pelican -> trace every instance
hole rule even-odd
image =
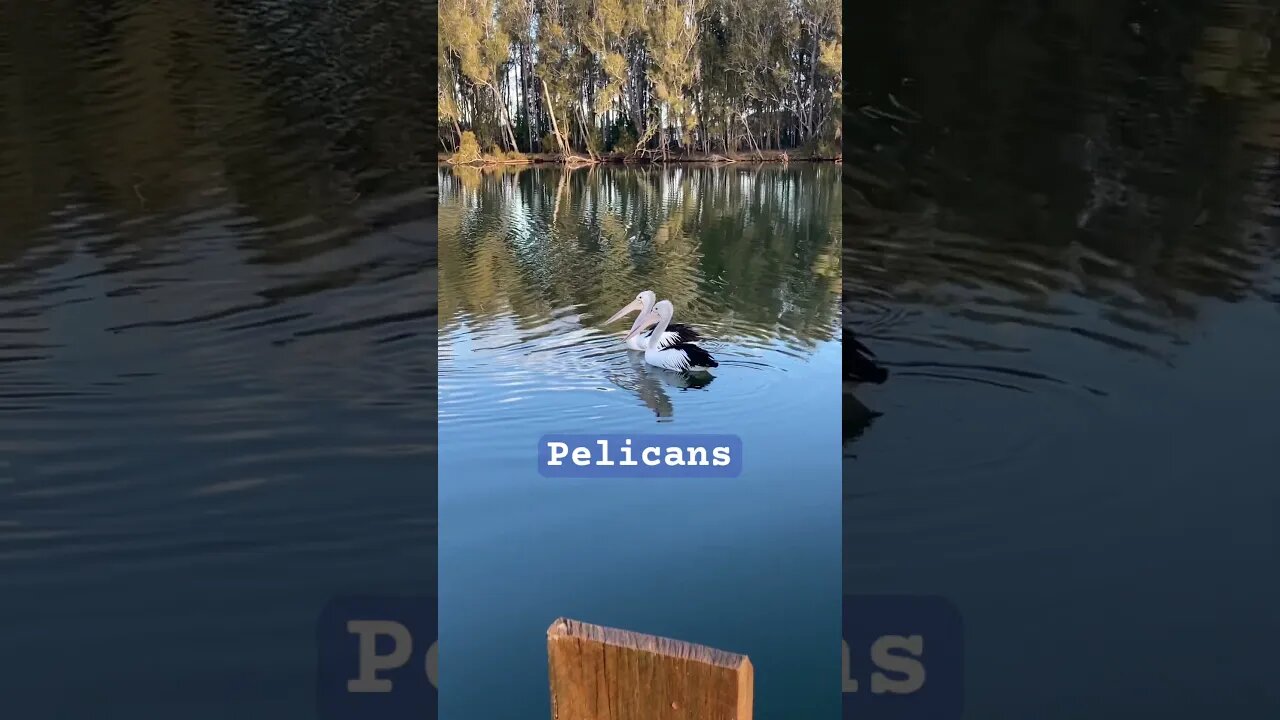
[[[882,384],[888,379],[888,371],[877,364],[874,359],[875,355],[858,340],[851,330],[843,330],[844,380],[855,385],[863,383]]]
[[[639,310],[638,322],[649,317],[656,304],[656,296],[653,291],[645,290],[638,294],[634,300],[607,320],[605,324],[610,324],[633,311]],[[683,343],[693,343],[701,340],[701,336],[691,327],[673,322],[660,337],[660,349]],[[634,334],[628,335],[627,346],[633,350],[642,351],[647,350],[650,333],[645,335]],[[652,320],[638,325],[633,325],[632,330],[645,328],[657,320]]]
[[[672,303],[666,299],[656,303],[649,312],[638,317],[627,336],[628,341],[639,334],[644,327],[653,322],[657,322],[657,327],[647,335],[648,342],[644,352],[644,359],[648,364],[664,369],[682,372],[706,372],[711,368],[718,367],[718,362],[697,344],[680,342],[663,347],[662,343],[674,311]]]

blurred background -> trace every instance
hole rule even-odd
[[[0,638],[0,702],[7,717],[314,717],[315,619],[335,593],[430,593],[435,587],[435,92],[434,3],[48,1],[0,4]]]
[[[1280,61],[1276,5],[1205,1],[1012,3],[981,0],[940,4],[911,1],[860,6],[847,32],[844,213],[845,317],[893,373],[888,384],[858,394],[879,416],[845,449],[845,591],[943,594],[955,602],[966,622],[966,717],[1276,717],[1280,693],[1268,668],[1280,634],[1277,525],[1275,368],[1280,355],[1280,181]]]

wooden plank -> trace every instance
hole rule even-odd
[[[548,657],[553,720],[752,720],[754,671],[750,660],[743,655],[681,641],[559,618],[548,629]]]

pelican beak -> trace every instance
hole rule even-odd
[[[606,321],[605,324],[611,324],[631,312],[643,310],[643,305],[641,299],[637,299],[621,309]]]
[[[656,324],[660,319],[656,311],[650,311],[649,314],[638,316],[624,340],[628,341],[650,325]]]

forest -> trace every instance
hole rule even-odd
[[[439,132],[443,149],[471,158],[479,154],[513,157],[523,153],[552,153],[564,158],[597,159],[605,155],[668,160],[679,156],[793,151],[806,156],[838,157],[841,128],[841,4],[834,0],[443,0],[439,4]]]

